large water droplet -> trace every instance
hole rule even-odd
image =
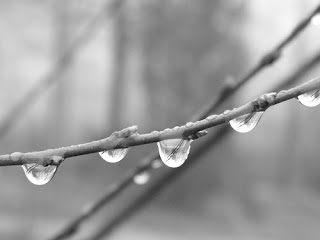
[[[157,143],[159,151],[159,154],[164,164],[168,166],[168,167],[175,168],[180,166],[184,163],[188,156],[190,149],[190,145],[191,141],[190,140],[178,139],[168,139]]]
[[[129,148],[123,148],[119,149],[115,149],[103,151],[99,152],[100,156],[106,161],[111,163],[115,163],[120,161],[125,157],[129,150]]]
[[[139,185],[143,185],[147,183],[150,179],[150,174],[148,172],[144,171],[134,176],[133,180],[135,184]]]
[[[244,133],[248,132],[255,128],[262,116],[264,112],[265,111],[261,111],[257,112],[254,112],[247,114],[244,115],[231,120],[232,121],[229,121],[230,124],[233,129],[239,132]]]
[[[49,182],[53,177],[56,171],[58,166],[53,165],[49,165],[45,167],[41,165],[34,163],[30,163],[32,164],[26,164],[22,165],[22,167],[27,178],[30,182],[36,185],[43,185]]]
[[[318,89],[298,96],[297,98],[299,102],[305,106],[310,107],[314,107],[320,104],[320,90]]]

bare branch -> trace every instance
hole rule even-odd
[[[287,90],[283,90],[277,93],[269,93],[261,95],[260,97],[237,108],[231,110],[227,110],[220,114],[208,116],[206,119],[194,122],[189,122],[186,124],[181,126],[177,126],[171,129],[168,128],[162,131],[155,131],[145,134],[138,134],[136,126],[129,127],[118,132],[114,132],[110,137],[96,141],[82,144],[59,148],[27,153],[14,153],[0,156],[0,166],[11,165],[19,165],[27,163],[37,163],[45,166],[48,165],[48,160],[54,156],[59,156],[64,159],[76,156],[82,155],[119,148],[126,148],[134,146],[158,142],[168,139],[184,139],[200,131],[228,122],[233,119],[252,112],[263,111],[272,106],[296,97],[302,94],[315,90],[320,89],[320,77],[293,88]]]

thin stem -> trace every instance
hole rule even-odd
[[[110,137],[92,142],[65,147],[35,152],[21,153],[16,152],[16,153],[4,155],[0,155],[0,166],[13,165],[18,165],[35,162],[44,165],[48,165],[47,158],[54,156],[59,156],[64,159],[76,156],[82,155],[119,148],[125,148],[158,142],[168,139],[183,139],[197,132],[219,125],[226,123],[233,119],[252,112],[263,111],[270,107],[297,97],[302,94],[315,90],[320,89],[320,77],[319,77],[287,90],[283,90],[277,93],[269,93],[261,95],[260,97],[241,106],[215,116],[206,118],[206,119],[194,122],[192,125],[188,124],[170,129],[143,134],[138,134],[136,126],[131,127],[124,129],[119,132],[114,132]]]

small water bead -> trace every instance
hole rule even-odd
[[[22,165],[22,168],[28,180],[32,183],[36,185],[43,185],[49,182],[53,177],[56,171],[58,166],[53,165],[49,165],[45,167],[39,164],[33,163],[29,163],[31,164],[26,164]]]
[[[147,183],[150,179],[150,174],[148,172],[144,171],[134,176],[133,180],[135,184],[139,185],[143,185]]]
[[[314,107],[320,104],[320,90],[318,89],[298,96],[297,98],[299,102],[305,106],[310,107]]]
[[[312,24],[310,25],[316,26],[320,26],[320,13],[317,13],[317,14],[313,16],[310,23]]]
[[[106,161],[111,163],[115,163],[120,161],[125,157],[129,150],[129,148],[122,148],[118,149],[115,149],[103,151],[99,152],[100,156]]]
[[[193,126],[193,122],[188,122],[187,124],[186,122],[186,127],[192,127]]]
[[[211,115],[206,118],[208,120],[212,120],[216,118],[217,118],[218,115]]]
[[[174,168],[176,168],[180,166],[184,163],[188,156],[190,150],[190,146],[191,140],[179,139],[168,139],[157,143],[159,151],[159,154],[163,163],[169,167]]]
[[[255,127],[258,123],[262,116],[264,112],[265,111],[261,111],[259,112],[254,112],[247,114],[244,115],[231,120],[232,121],[229,121],[230,124],[233,129],[241,133],[246,133],[254,129]]]

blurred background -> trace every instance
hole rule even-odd
[[[183,124],[205,104],[215,98],[226,81],[239,78],[291,31],[296,24],[316,7],[318,1],[283,0],[215,0],[139,0],[123,2],[121,9],[106,12],[106,17],[95,24],[95,31],[90,32],[84,43],[76,52],[70,65],[61,61],[63,72],[52,87],[43,89],[41,95],[18,119],[11,130],[0,139],[0,154],[41,150],[91,141],[109,136],[112,132],[135,124],[139,126],[139,134]],[[319,108],[307,108],[292,100],[268,110],[256,128],[251,133],[241,134],[234,131],[205,153],[197,164],[165,189],[145,208],[110,235],[108,239],[228,239],[318,239],[320,219],[320,167],[317,135],[320,131],[318,124],[320,116]],[[109,184],[117,180],[151,151],[156,150],[155,143],[132,148],[125,159],[117,164],[105,163],[97,153],[69,159],[60,166],[53,180],[44,186],[36,186],[30,183],[19,166],[0,167],[0,239],[45,239],[56,233],[88,204],[102,196]],[[24,95],[55,67],[57,61],[81,33],[85,25],[107,4],[112,0],[54,0],[1,0],[0,5],[0,121]],[[230,101],[226,102],[220,110],[236,107],[271,89],[319,50],[320,26],[311,25],[284,51],[281,59],[273,66],[268,68],[243,87]],[[127,205],[145,186],[133,186],[86,224],[73,239],[87,239],[115,213]],[[319,75],[320,65],[302,77],[304,82]],[[206,141],[205,137],[194,142],[191,151]]]

